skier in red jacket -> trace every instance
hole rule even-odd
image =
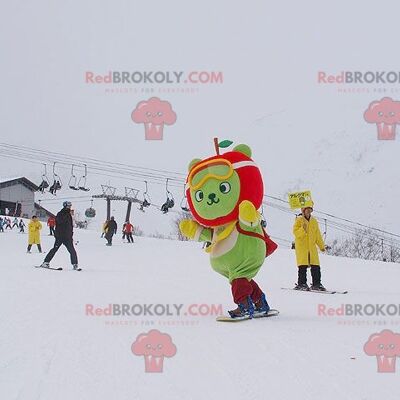
[[[56,220],[54,217],[49,217],[47,223],[48,226],[50,230],[49,236],[53,236],[55,232]]]
[[[123,226],[123,236],[127,238],[129,244],[134,242],[133,237],[133,225],[128,221],[127,220]]]

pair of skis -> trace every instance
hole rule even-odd
[[[320,293],[318,294],[346,294],[349,292],[347,291],[343,291],[333,290],[335,291],[329,290],[324,290],[326,291],[318,290],[314,290],[310,288],[306,290],[302,290],[293,288],[286,287],[282,287],[281,289],[286,290],[291,290],[299,292]]]
[[[35,268],[38,268],[48,270],[58,271],[62,271],[64,269],[61,267],[47,267],[39,266],[35,266]],[[82,271],[82,269],[80,268],[76,269],[72,269],[75,271]]]

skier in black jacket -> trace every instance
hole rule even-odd
[[[66,200],[63,204],[63,209],[59,211],[56,217],[55,240],[54,247],[50,250],[41,266],[42,267],[48,268],[50,262],[62,244],[65,246],[70,254],[71,263],[74,270],[81,270],[78,266],[78,262],[77,255],[73,242],[73,222],[71,213],[71,209],[72,203]]]
[[[116,235],[117,231],[117,224],[113,216],[112,216],[110,220],[107,223],[106,228],[106,232],[105,237],[107,240],[107,241],[106,245],[111,246],[112,246],[112,239],[115,233]]]

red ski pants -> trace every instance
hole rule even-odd
[[[261,297],[262,291],[258,285],[254,280],[250,280],[250,281],[246,278],[239,278],[233,280],[231,284],[232,293],[234,301],[237,304],[241,303],[242,304],[244,303],[249,295],[254,303],[258,301]]]

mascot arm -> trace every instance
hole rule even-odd
[[[250,231],[256,231],[260,223],[261,219],[259,213],[253,204],[249,200],[245,200],[240,203],[239,208],[239,219],[240,227],[245,230]]]
[[[182,220],[179,224],[179,228],[182,234],[192,240],[197,241],[211,241],[212,235],[212,230],[204,227],[195,221],[185,219],[187,220]]]

